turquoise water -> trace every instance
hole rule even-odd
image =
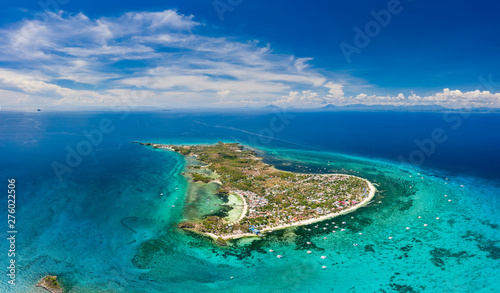
[[[280,144],[255,145],[268,162],[284,170],[306,172],[340,172],[364,177],[376,184],[378,191],[372,203],[352,213],[305,227],[278,231],[261,239],[239,239],[227,247],[218,247],[204,237],[176,229],[176,223],[188,216],[209,213],[211,206],[191,207],[187,198],[188,183],[181,173],[186,163],[180,155],[167,151],[155,150],[128,142],[135,139],[169,141],[159,134],[147,136],[115,134],[60,182],[54,175],[49,163],[64,157],[64,146],[75,144],[80,138],[68,139],[68,134],[41,127],[52,134],[28,132],[17,134],[23,154],[14,160],[5,154],[15,151],[9,143],[3,143],[1,178],[15,177],[17,181],[18,268],[16,288],[1,282],[1,292],[43,292],[33,286],[46,273],[58,275],[61,282],[69,292],[486,292],[496,292],[500,267],[499,212],[499,184],[497,180],[458,174],[432,168],[421,168],[404,166],[387,159],[371,159],[358,155],[344,155],[334,151],[284,147]],[[231,141],[231,134],[210,139],[201,135],[199,142]],[[187,131],[191,143],[197,143],[194,129],[176,130],[181,137]],[[5,240],[0,248],[6,252]],[[200,194],[204,198],[211,194]]]

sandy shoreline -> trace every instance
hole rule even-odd
[[[262,232],[261,233],[275,230],[308,225],[314,223],[319,222],[345,214],[352,212],[364,206],[366,206],[375,195],[376,189],[372,183],[366,179],[358,177],[353,175],[333,173],[329,173],[325,174],[317,174],[315,175],[328,176],[332,176],[355,177],[364,180],[367,184],[369,188],[369,195],[359,203],[354,206],[336,213],[331,213],[318,217],[287,224],[283,224],[272,227],[262,227],[258,229]],[[185,229],[196,233],[206,235],[216,240],[220,237],[225,240],[241,238],[242,237],[260,237],[252,233],[248,233],[225,235],[219,235],[197,231],[193,229]],[[233,191],[232,193],[239,197],[243,203],[243,208],[241,214],[238,219],[230,224],[238,223],[245,218],[248,209],[248,205],[243,195]],[[306,175],[314,175],[307,173],[301,173],[278,170],[274,166],[270,165],[270,167],[276,171],[286,172],[290,173]],[[222,185],[221,181],[217,179],[210,181]],[[175,151],[172,147],[168,146],[163,147]],[[208,167],[209,165],[203,167]]]
[[[320,174],[326,176],[336,175],[343,176],[350,176],[362,179],[362,180],[366,181],[369,187],[369,192],[368,196],[359,203],[354,206],[342,211],[334,213],[327,214],[320,217],[304,220],[288,224],[284,224],[272,227],[266,227],[258,229],[262,232],[287,228],[307,225],[318,222],[322,221],[352,212],[364,206],[366,206],[375,195],[376,191],[375,186],[371,182],[366,179],[351,175],[343,174]],[[221,236],[210,233],[201,233],[216,239],[219,237],[223,238],[224,240],[241,238],[242,237],[259,237],[252,233],[235,234],[229,235],[225,235]],[[243,196],[239,195],[241,197],[242,197],[245,204],[245,211],[235,223],[243,219],[246,214],[246,202]]]

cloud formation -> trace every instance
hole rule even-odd
[[[293,56],[274,54],[268,45],[262,46],[256,41],[238,41],[232,38],[210,37],[192,32],[203,24],[195,21],[193,16],[182,15],[172,9],[160,12],[131,12],[115,18],[106,17],[91,19],[83,14],[72,15],[61,12],[57,14],[48,12],[44,20],[26,20],[0,30],[0,61],[8,65],[0,69],[0,88],[26,94],[33,98],[53,104],[83,104],[107,105],[140,92],[145,106],[189,106],[194,102],[198,105],[208,105],[220,102],[220,98],[250,99],[257,96],[266,96],[271,100],[296,87],[320,87],[327,81],[324,76],[309,68],[308,62],[311,58],[297,58]],[[12,103],[20,102],[13,99]]]
[[[417,95],[380,96],[367,94],[347,95],[343,92],[355,78],[346,74],[320,71],[309,64],[312,59],[274,53],[269,44],[263,45],[254,40],[246,41],[228,37],[215,37],[202,34],[204,24],[196,21],[194,15],[183,15],[172,9],[158,12],[129,12],[117,17],[104,17],[92,19],[81,13],[75,14],[46,12],[43,18],[21,21],[0,29],[0,100],[1,104],[24,105],[114,106],[125,101],[137,105],[157,107],[228,106],[263,106],[271,103],[283,106],[311,107],[327,104],[343,105],[360,103],[369,105],[436,104],[466,104],[478,106],[499,106],[499,95],[484,91],[463,92],[447,89],[433,95],[421,97]]]
[[[462,92],[458,90],[451,90],[447,88],[440,92],[426,96],[421,96],[414,94],[406,96],[401,93],[395,96],[386,95],[388,96],[368,95],[363,93],[356,96],[344,96],[340,86],[340,90],[336,89],[330,90],[330,95],[320,96],[317,92],[311,91],[303,91],[300,93],[292,90],[289,94],[274,102],[274,104],[284,106],[292,106],[315,107],[330,104],[341,106],[353,104],[376,105],[404,106],[429,105],[438,105],[453,109],[462,108],[468,108],[485,107],[496,108],[500,107],[500,93],[491,93],[488,91],[480,91],[478,90],[466,92]]]

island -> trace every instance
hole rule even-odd
[[[211,145],[174,145],[134,142],[157,149],[169,149],[192,159],[183,175],[188,176],[195,182],[202,182],[206,184],[214,182],[219,185],[218,192],[219,196],[237,197],[239,204],[228,204],[233,208],[239,207],[241,211],[237,219],[230,220],[214,215],[210,215],[201,220],[180,223],[178,227],[205,234],[211,237],[220,245],[227,245],[225,240],[248,236],[262,236],[265,232],[289,227],[305,225],[324,220],[350,212],[368,203],[375,194],[375,187],[367,180],[356,176],[341,174],[309,174],[290,172],[279,170],[268,164],[264,163],[255,151],[236,143],[225,143],[221,142]]]
[[[48,291],[52,293],[61,293],[63,292],[60,286],[57,281],[57,276],[46,275],[48,276],[44,276],[36,285],[37,287],[41,287]]]

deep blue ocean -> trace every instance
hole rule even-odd
[[[66,292],[497,292],[500,275],[500,114],[478,113],[330,112],[283,112],[279,110],[201,111],[114,112],[46,112],[24,113],[0,112],[0,182],[7,191],[8,179],[16,178],[16,286],[8,284],[7,199],[6,192],[0,206],[2,239],[0,247],[2,273],[1,292],[44,292],[33,285],[46,274],[56,274]],[[371,204],[352,213],[306,227],[278,231],[261,239],[241,239],[221,248],[202,236],[190,234],[175,228],[177,223],[192,213],[204,214],[206,207],[195,211],[185,205],[190,186],[181,174],[186,164],[184,157],[169,151],[156,150],[135,144],[131,141],[183,144],[226,142],[238,142],[258,150],[266,162],[284,170],[306,172],[354,174],[374,182],[378,191]],[[344,232],[332,233],[334,223],[344,228]]]

